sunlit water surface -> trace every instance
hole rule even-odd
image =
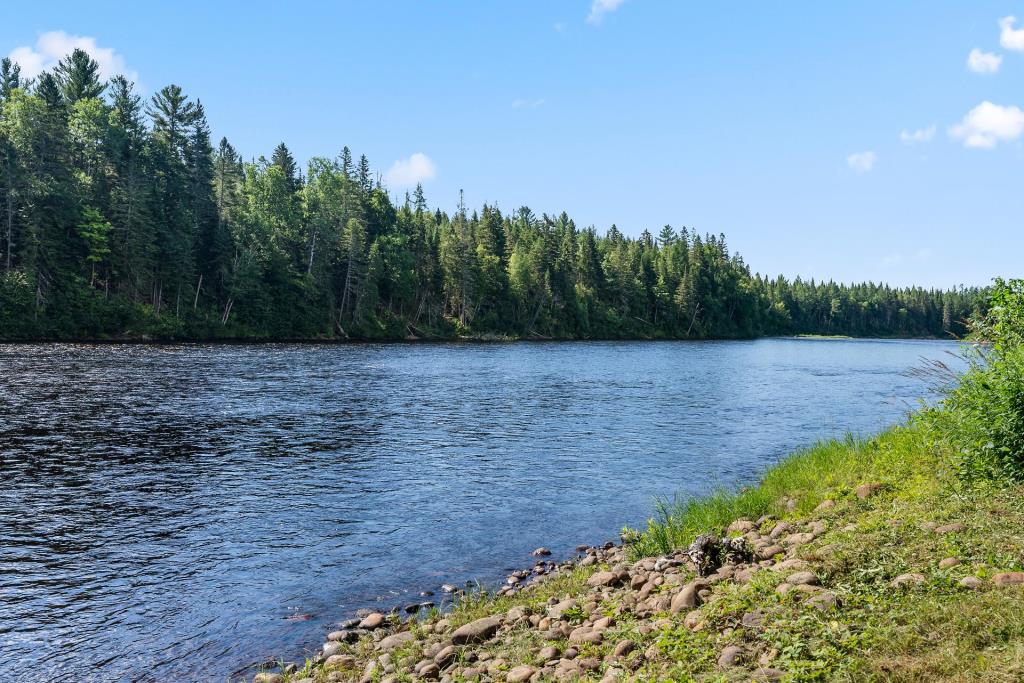
[[[935,342],[770,339],[750,342],[668,343],[533,343],[488,345],[0,346],[0,644],[6,681],[224,681],[249,664],[272,657],[298,659],[318,648],[330,627],[359,608],[417,601],[419,591],[476,578],[491,582],[530,562],[529,551],[543,544],[564,557],[577,545],[614,539],[623,524],[643,524],[657,495],[701,493],[713,486],[748,482],[785,453],[824,437],[869,433],[901,419],[928,390],[923,382],[906,374],[925,358],[949,360],[954,344]]]

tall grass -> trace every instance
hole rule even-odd
[[[663,554],[688,545],[700,533],[719,532],[739,517],[754,520],[763,515],[805,515],[826,499],[849,496],[856,485],[869,482],[910,481],[916,477],[914,468],[923,464],[913,454],[930,451],[928,433],[924,425],[912,424],[907,426],[894,428],[869,441],[849,436],[842,440],[826,441],[792,455],[766,471],[758,484],[735,491],[720,489],[701,497],[657,501],[655,516],[641,533],[625,534],[634,557]]]

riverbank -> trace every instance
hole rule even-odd
[[[531,585],[510,595],[465,597],[448,615],[430,612],[405,623],[380,614],[330,634],[321,654],[292,673],[261,672],[255,681],[490,680],[777,680],[1016,681],[1024,674],[1024,566],[1024,487],[961,486],[948,466],[949,455],[923,424],[893,429],[869,441],[828,442],[795,455],[768,471],[759,485],[734,493],[723,493],[668,509],[644,531],[626,534],[626,546],[588,550],[584,558],[531,579]],[[683,549],[699,534],[710,531],[745,538],[753,555],[701,579]]]

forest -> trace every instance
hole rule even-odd
[[[346,146],[335,158],[315,157],[301,170],[283,142],[269,156],[247,163],[225,137],[214,146],[202,103],[170,84],[145,101],[122,75],[103,83],[97,63],[78,49],[52,70],[29,81],[9,58],[0,62],[0,339],[421,339],[488,338],[581,339],[733,338],[797,334],[921,337],[960,336],[965,318],[979,314],[987,292],[977,288],[941,290],[770,278],[753,272],[722,236],[668,226],[630,238],[613,225],[604,232],[577,226],[568,215],[537,215],[525,206],[506,212],[491,204],[469,211],[460,197],[452,213],[428,206],[423,189],[393,197],[363,155],[357,159]]]

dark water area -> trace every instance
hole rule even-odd
[[[294,660],[316,650],[333,624],[362,607],[385,607],[418,600],[418,591],[473,579],[500,581],[508,570],[530,565],[529,551],[542,544],[565,556],[577,545],[615,539],[622,524],[643,525],[655,496],[706,492],[710,487],[748,482],[786,453],[825,437],[870,433],[899,420],[928,392],[924,382],[906,373],[926,358],[950,360],[958,346],[946,342],[767,339],[747,342],[376,345],[146,346],[0,345],[0,649],[4,681],[225,681],[245,665],[277,656]]]

